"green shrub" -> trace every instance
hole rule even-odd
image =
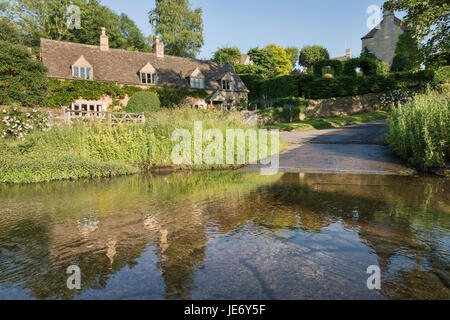
[[[432,167],[443,167],[450,158],[450,103],[449,92],[447,88],[444,93],[433,92],[429,91],[425,94],[416,95],[412,102],[393,108],[391,118],[388,125],[387,141],[394,152],[411,163],[425,169]]]
[[[265,79],[254,75],[241,77],[244,82],[251,91],[249,97],[250,101],[263,98],[270,99],[285,97],[300,97],[308,99],[321,99],[334,97],[358,95],[372,93],[389,92],[397,89],[410,88],[424,88],[429,84],[435,83],[435,73],[431,70],[424,70],[413,73],[407,72],[403,72],[388,74],[378,74],[371,76],[363,76],[359,77],[351,76],[343,76],[331,78],[319,77],[309,74],[300,74],[277,77],[270,79]]]
[[[147,112],[151,112],[156,111],[160,109],[160,101],[158,97],[155,93],[147,91],[143,91],[135,94],[131,97],[127,105],[126,110],[127,112],[136,113]]]
[[[45,102],[47,94],[47,86],[46,69],[40,61],[32,59],[26,47],[19,45],[9,43],[4,41],[0,41],[0,105],[10,105],[16,103],[25,107],[34,107],[38,106],[45,107]]]

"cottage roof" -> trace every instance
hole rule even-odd
[[[43,63],[48,69],[49,77],[64,79],[72,79],[71,65],[82,56],[91,64],[94,70],[96,80],[115,82],[132,85],[142,85],[138,73],[146,66],[151,65],[158,74],[159,85],[170,85],[190,88],[189,80],[183,75],[190,75],[197,69],[205,78],[205,90],[215,90],[221,88],[220,78],[229,73],[235,82],[235,91],[248,92],[248,90],[231,65],[227,64],[166,55],[162,58],[157,58],[155,53],[130,51],[119,49],[100,50],[99,46],[52,40],[41,38],[41,58]]]

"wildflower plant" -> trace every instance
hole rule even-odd
[[[47,112],[40,112],[35,109],[29,112],[25,112],[18,107],[13,107],[8,109],[3,109],[0,113],[0,138],[4,139],[9,138],[14,138],[22,140],[25,140],[25,136],[34,130],[43,131],[47,131],[51,129],[50,116]]]

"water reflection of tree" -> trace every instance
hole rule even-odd
[[[150,178],[134,177],[109,182],[71,184],[54,202],[54,195],[48,196],[49,190],[30,192],[29,200],[38,202],[43,212],[47,209],[51,214],[19,215],[16,222],[0,226],[0,247],[3,253],[7,242],[13,241],[17,246],[8,248],[10,259],[0,261],[0,284],[21,286],[30,290],[32,296],[39,298],[73,298],[80,293],[67,290],[65,269],[69,264],[78,264],[83,271],[82,289],[104,289],[110,277],[126,266],[133,267],[150,243],[156,248],[158,263],[166,287],[164,299],[190,299],[196,270],[203,266],[211,225],[218,234],[231,234],[247,231],[265,235],[277,241],[279,234],[287,230],[300,230],[313,233],[320,233],[334,222],[341,221],[346,227],[358,230],[359,237],[369,245],[377,255],[384,274],[390,272],[392,258],[407,251],[423,264],[424,260],[430,265],[431,273],[424,273],[429,281],[433,274],[444,284],[448,270],[448,257],[439,250],[442,234],[436,233],[436,226],[448,226],[448,217],[438,213],[447,211],[446,198],[450,186],[442,180],[411,180],[401,178],[370,176],[292,175],[288,174],[263,181],[255,181],[259,177],[224,173],[207,175],[207,173]],[[407,286],[422,273],[412,270],[398,274],[392,282],[387,281],[384,289],[387,296],[398,297],[395,284]],[[99,221],[98,228],[80,228],[76,221],[91,216],[93,211]],[[5,207],[11,207],[21,198],[9,189]],[[62,203],[73,201],[74,197],[81,200],[74,206],[82,213],[74,212],[70,204],[65,212],[60,212]],[[448,293],[434,280],[436,295]],[[23,267],[20,271],[14,270],[18,256]],[[15,235],[14,230],[23,230]]]

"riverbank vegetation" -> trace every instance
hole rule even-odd
[[[225,136],[225,129],[257,129],[257,127],[244,124],[242,114],[235,112],[185,109],[166,110],[147,114],[147,123],[139,125],[118,125],[110,127],[103,124],[89,125],[55,126],[49,131],[34,131],[28,134],[24,140],[0,139],[0,182],[13,183],[31,183],[55,180],[87,178],[122,175],[135,173],[142,170],[158,167],[169,167],[173,166],[171,159],[172,149],[180,142],[171,140],[172,133],[177,129],[187,129],[193,137],[193,121],[202,121],[203,130],[218,129]],[[223,169],[233,167],[233,165],[211,165],[204,163],[200,165],[184,165],[185,168],[206,169]],[[249,146],[246,142],[246,154],[248,155]],[[204,146],[210,144],[203,142]]]
[[[428,91],[423,94],[419,94],[414,97],[413,101],[393,108],[391,117],[388,126],[387,141],[394,152],[412,164],[426,170],[435,167],[444,167],[450,158],[450,90],[445,87],[437,91]]]

